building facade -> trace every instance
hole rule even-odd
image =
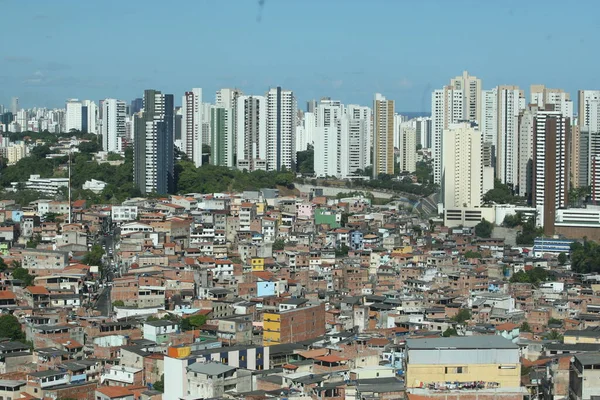
[[[473,208],[481,206],[483,191],[482,139],[481,141],[481,132],[472,127],[470,123],[451,124],[448,129],[444,131],[444,143],[443,150],[444,154],[443,177],[443,190],[444,208]]]
[[[174,136],[173,95],[165,94],[151,89],[144,92],[144,110],[136,117],[135,126],[134,155],[134,182],[143,194],[154,192],[161,194],[172,192],[174,183]]]
[[[533,169],[534,173],[532,193],[534,206],[541,211],[538,217],[538,224],[544,227],[544,234],[553,235],[557,209],[565,208],[568,200],[569,180],[569,160],[568,145],[570,138],[570,119],[563,116],[560,112],[551,110],[538,112],[535,118],[534,131]]]
[[[373,166],[373,177],[376,178],[382,174],[394,175],[394,150],[393,146],[394,140],[394,100],[387,100],[382,94],[376,93],[374,101],[373,114],[373,151],[374,155]]]
[[[267,148],[266,161],[267,159],[267,171],[278,170],[284,168],[291,171],[295,165],[296,158],[295,143],[296,118],[297,108],[296,99],[293,92],[289,90],[283,90],[280,86],[269,90],[266,96],[267,102],[267,121],[266,126]]]
[[[237,126],[235,139],[237,143],[236,145],[237,165],[238,169],[251,171],[260,170],[266,170],[267,139],[266,130],[266,114],[267,103],[265,96],[239,96],[237,99],[236,114],[237,112],[236,122]]]
[[[124,101],[113,99],[106,99],[102,101],[102,120],[101,129],[103,150],[109,152],[120,153],[124,152],[124,142],[126,135],[126,104]]]

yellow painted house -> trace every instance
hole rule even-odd
[[[521,367],[519,357],[519,349],[517,345],[499,335],[483,335],[479,336],[418,339],[406,339],[406,348],[405,366],[406,374],[406,388],[428,387],[432,385],[443,386],[449,384],[458,384],[474,382],[481,382],[485,389],[502,388],[519,388],[521,380]]]
[[[564,344],[600,344],[600,327],[588,327],[587,329],[581,330],[569,330],[565,331],[564,336]]]
[[[281,314],[277,313],[263,313],[263,346],[269,346],[279,344],[281,343]]]
[[[265,261],[265,259],[261,257],[256,257],[251,259],[251,263],[252,271],[264,271]]]

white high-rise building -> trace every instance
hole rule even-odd
[[[394,106],[395,104],[393,100],[388,100],[382,95],[378,93],[374,97],[373,134],[373,151],[374,155],[373,170],[373,177],[376,178],[382,174],[394,175],[394,125],[395,121],[394,114]]]
[[[525,100],[523,91],[516,86],[498,86],[497,115],[498,128],[497,133],[496,162],[496,176],[502,183],[514,186],[518,185],[518,118],[521,110],[525,109]]]
[[[578,94],[578,126],[582,129],[586,129],[590,132],[600,132],[600,90],[580,90]]]
[[[537,222],[539,226],[544,226],[544,234],[553,234],[557,209],[566,207],[567,203],[569,186],[569,162],[570,120],[557,111],[538,110],[534,125],[534,134],[533,181],[533,204],[538,211]]]
[[[364,153],[364,163],[365,167],[373,164],[371,148],[373,141],[373,136],[372,131],[373,126],[372,111],[370,107],[351,104],[346,107],[346,112],[348,116],[352,119],[357,120],[361,120],[365,121],[365,126],[366,132],[364,140],[365,140],[364,146],[366,150]]]
[[[102,121],[101,125],[102,145],[104,151],[118,153],[124,153],[123,142],[126,137],[126,119],[127,115],[126,110],[126,102],[121,100],[113,99],[105,99],[102,103]]]
[[[344,113],[344,108],[341,102],[327,98],[321,100],[318,104],[316,110],[315,148],[314,159],[317,160],[314,165],[315,175],[319,177],[333,176],[338,177],[341,175],[342,153],[341,142],[343,137],[341,119]],[[346,131],[344,132],[347,137],[347,124],[345,124]]]
[[[560,112],[563,116],[572,120],[573,116],[573,103],[570,98],[570,94],[561,89],[555,89],[547,88],[543,85],[531,85],[530,92],[530,103],[536,105],[541,109],[545,109],[547,105],[554,105],[554,110]]]
[[[475,122],[479,123],[481,119],[480,112],[481,114],[481,103],[482,85],[481,80],[474,76],[469,75],[467,71],[463,71],[463,74],[450,80],[450,85],[453,89],[462,91],[463,99],[463,114],[462,119],[466,121]]]
[[[497,132],[498,126],[498,110],[497,106],[498,100],[498,91],[496,87],[494,89],[482,91],[482,96],[480,117],[481,119],[479,125],[480,130],[482,134],[484,143],[490,144],[495,151],[498,138]],[[495,167],[495,165],[488,165]]]
[[[236,143],[237,155],[237,168],[250,171],[259,170],[266,170],[267,140],[266,128],[267,118],[267,102],[265,96],[239,96],[237,100],[236,112],[237,132]]]
[[[15,116],[14,115],[16,123],[21,127],[21,131],[25,131],[29,130],[28,127],[28,119],[27,110],[22,109],[18,111],[17,112]]]
[[[196,167],[202,166],[202,145],[210,143],[204,140],[203,128],[205,121],[209,119],[210,114],[206,115],[202,100],[202,88],[194,88],[190,91],[186,92],[182,98],[181,142],[182,150],[194,163]]]
[[[416,130],[416,136],[417,144],[424,148],[430,148],[432,140],[432,121],[431,117],[419,117],[411,120]]]
[[[83,123],[82,102],[77,99],[69,99],[66,103],[65,129],[65,132],[69,132],[73,130],[81,131],[83,127]]]
[[[296,98],[291,90],[283,90],[280,86],[269,90],[266,95],[267,101],[267,124],[266,128],[267,140],[267,170],[280,170],[285,167],[288,170],[292,170],[296,162],[295,140],[296,119],[297,107]]]
[[[442,180],[443,152],[442,148],[444,139],[442,134],[450,125],[464,120],[464,99],[462,90],[455,89],[451,86],[447,86],[442,89],[434,91],[432,95],[432,141],[431,145],[433,164],[433,169],[434,183],[441,184]]]
[[[417,151],[416,153],[417,138],[416,128],[405,126],[401,126],[400,130],[399,151],[399,163],[401,172],[407,172],[411,173],[416,171]]]
[[[443,192],[444,206],[446,210],[454,208],[473,208],[481,206],[483,194],[482,140],[480,131],[472,127],[470,123],[462,123],[458,124],[450,124],[448,128],[444,130],[443,150],[444,154],[443,177]]]
[[[238,135],[237,130],[237,99],[244,94],[240,89],[232,88],[224,88],[217,91],[215,97],[215,106],[231,110],[232,135],[234,141],[233,146],[234,155],[237,156],[237,141],[236,139]],[[211,132],[211,140],[213,136]]]
[[[402,115],[395,113],[394,116],[394,148],[399,150],[400,146],[400,137],[401,133],[400,131],[402,124],[407,120]]]
[[[214,105],[211,109],[211,133],[212,137],[211,142],[211,157],[210,162],[214,165],[230,167],[234,167],[234,149],[233,120],[232,109]]]
[[[519,154],[518,185],[518,195],[524,197],[531,199],[532,194],[533,176],[534,137],[535,120],[539,107],[534,104],[530,104],[525,110],[521,112],[519,119]]]
[[[12,97],[11,102],[11,107],[10,111],[12,112],[13,116],[16,116],[17,112],[20,110],[19,103],[19,98],[17,97]]]
[[[82,105],[82,130],[88,133],[98,134],[97,124],[98,114],[98,109],[96,103],[90,100],[83,100]]]
[[[305,112],[302,119],[300,123],[296,129],[296,151],[303,151],[307,149],[309,145],[314,145],[314,133],[316,126],[316,120],[314,112]]]
[[[334,115],[333,119],[326,122],[322,120],[323,124],[315,129],[315,136],[314,157],[316,161],[314,167],[315,175],[319,177],[333,176],[343,179],[356,176],[356,170],[363,170],[368,166],[365,162],[367,158],[365,154],[368,150],[367,131],[367,121],[363,119],[356,119],[344,111],[343,105],[339,107],[320,104],[318,108],[329,109],[319,115]]]

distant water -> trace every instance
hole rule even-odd
[[[408,117],[410,119],[416,118],[419,117],[430,117],[432,113],[428,112],[398,112],[398,114]]]

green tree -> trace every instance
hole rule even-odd
[[[9,338],[14,341],[25,341],[26,336],[25,335],[21,328],[21,325],[18,320],[14,315],[10,314],[6,314],[1,316],[0,317],[0,337]]]
[[[42,239],[41,234],[38,233],[29,240],[27,241],[26,246],[28,248],[36,249],[35,248],[41,243]]]
[[[117,300],[112,303],[113,307],[124,307],[125,305],[124,301],[122,300]]]
[[[558,264],[562,266],[566,264],[567,260],[567,255],[563,252],[561,252],[558,256]]]
[[[157,391],[164,393],[164,374],[162,374],[160,379],[152,384],[152,388]]]
[[[526,321],[524,321],[521,326],[520,329],[521,332],[532,332],[531,328],[528,322]]]
[[[548,321],[548,325],[561,325],[562,327],[562,321],[558,319],[554,318],[550,318]]]
[[[523,224],[523,214],[520,212],[515,213],[517,214],[511,215],[506,215],[503,221],[503,225],[506,227],[510,228],[514,228]]]
[[[468,259],[475,258],[480,259],[482,258],[482,254],[478,252],[470,251],[470,250],[464,253],[464,257]]]
[[[490,190],[485,194],[483,199],[485,204],[486,203],[506,204],[523,203],[525,199],[518,197],[514,196],[512,189],[508,185],[501,183],[501,181],[495,178],[494,184],[494,188]]]
[[[23,282],[24,287],[25,286],[29,286],[33,285],[34,280],[34,276],[30,274],[28,270],[18,265],[13,269],[12,274],[13,279],[21,280],[19,281]]]
[[[124,160],[124,159],[121,155],[116,153],[110,152],[107,156],[107,161],[117,161]]]
[[[349,251],[349,247],[344,243],[342,243],[340,247],[335,251],[336,255],[336,257],[342,257],[347,256]]]
[[[308,145],[307,149],[303,151],[298,151],[297,154],[296,169],[298,173],[305,174],[314,174],[314,149],[312,145]]]
[[[448,327],[443,333],[442,336],[445,337],[458,336],[456,329]]]
[[[206,323],[207,317],[206,315],[195,315],[190,317],[184,318],[181,321],[181,328],[182,330],[187,331],[197,329],[201,327]]]
[[[493,230],[493,224],[484,219],[482,219],[482,221],[475,226],[475,235],[481,238],[490,238]]]
[[[85,254],[82,260],[82,263],[91,266],[102,266],[102,258],[104,254],[104,251],[100,245],[93,245],[89,252]]]
[[[92,153],[96,153],[102,150],[101,145],[95,140],[90,140],[92,141],[81,142],[78,147],[80,152],[82,153],[86,153],[90,154]]]
[[[543,233],[543,228],[536,226],[535,218],[534,220],[533,218],[522,224],[522,230],[517,236],[516,240],[517,244],[522,245],[533,245],[535,238],[540,237]]]
[[[559,331],[555,330],[552,330],[548,332],[542,337],[546,340],[561,341],[563,340],[563,336]]]
[[[278,239],[274,241],[272,248],[274,250],[283,250],[285,247],[285,241],[282,239]]]
[[[471,313],[468,309],[462,308],[461,308],[455,316],[451,318],[454,321],[460,324],[462,324],[469,320],[471,317]]]
[[[510,281],[512,283],[529,283],[537,286],[541,282],[548,280],[548,272],[544,269],[540,267],[536,267],[527,271],[521,270],[511,276]]]
[[[8,266],[2,258],[0,258],[0,272],[1,272],[5,271],[8,267]]]

